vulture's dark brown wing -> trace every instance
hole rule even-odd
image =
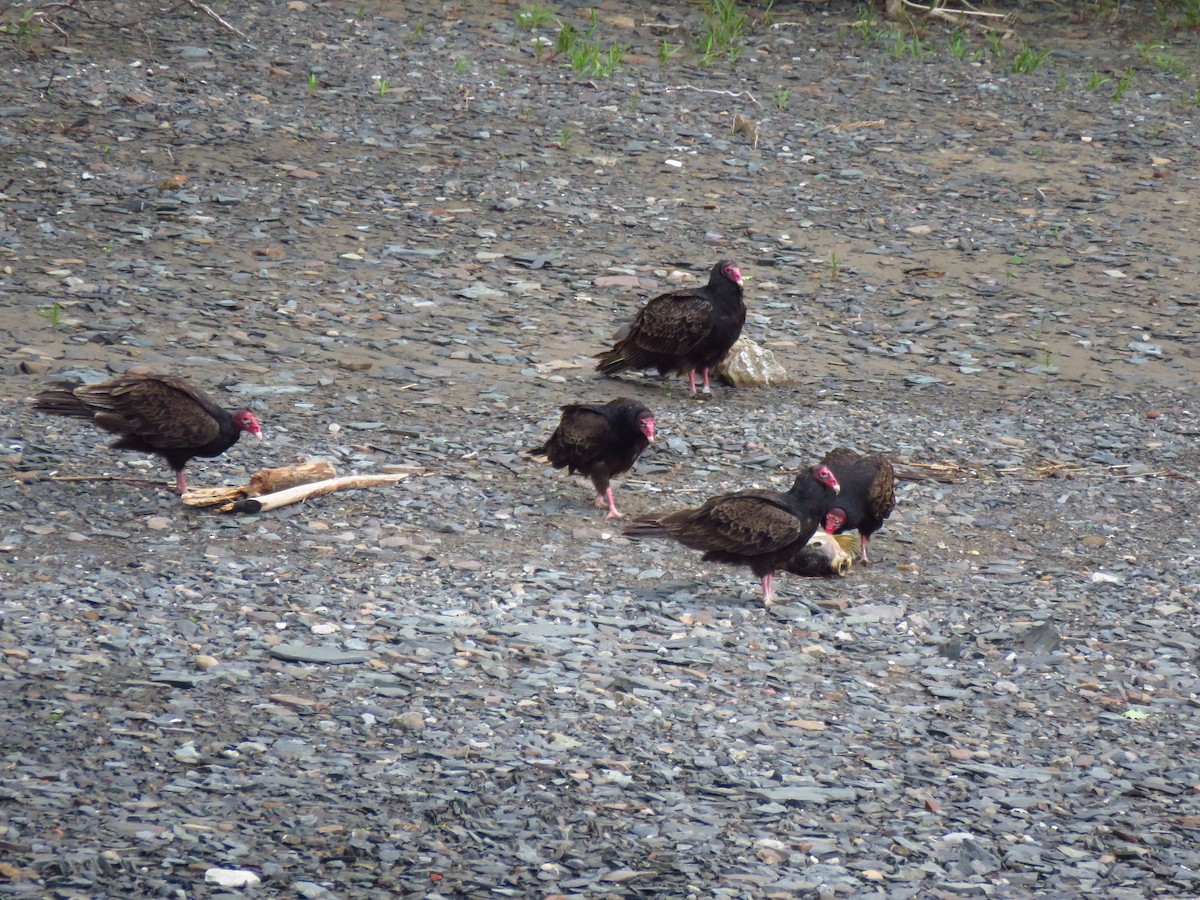
[[[887,458],[881,455],[874,455],[864,460],[873,468],[873,474],[868,491],[866,504],[867,510],[873,517],[881,520],[889,517],[895,506],[895,475],[893,466]]]
[[[173,376],[153,375],[149,376],[124,376],[97,385],[83,385],[75,389],[76,395],[96,412],[96,422],[101,427],[114,432],[138,435],[146,445],[159,449],[184,449],[204,446],[221,436],[222,418],[229,416],[199,390],[183,380]]]
[[[842,469],[849,472],[857,469],[859,465],[865,458],[855,451],[848,448],[835,448],[827,453],[820,462],[835,470]]]
[[[631,347],[643,352],[672,355],[683,355],[709,335],[713,311],[712,302],[689,291],[659,296],[650,301],[639,313],[627,337]]]
[[[554,438],[558,451],[573,469],[586,471],[607,453],[613,438],[613,430],[608,416],[596,409],[582,404],[563,406],[563,416]]]
[[[693,549],[727,552],[752,557],[781,550],[797,540],[805,539],[803,523],[783,505],[783,498],[773,491],[748,491],[711,499],[698,509],[683,511],[659,518],[660,522],[676,540]]]

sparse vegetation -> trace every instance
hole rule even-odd
[[[567,58],[573,71],[580,75],[590,77],[610,77],[621,66],[625,50],[621,45],[614,43],[605,49],[594,37],[598,24],[595,9],[591,12],[590,26],[586,32],[582,32],[570,23],[563,23],[555,44],[555,54]]]
[[[964,60],[967,54],[967,41],[962,31],[954,31],[950,36],[948,44],[951,55],[953,58],[960,61]]]
[[[738,6],[737,0],[704,0],[704,17],[698,41],[698,48],[702,64],[710,65],[723,55],[734,61],[739,58],[742,52],[741,42],[746,28],[746,15]]]
[[[0,28],[0,32],[13,38],[20,49],[28,50],[40,31],[41,26],[32,9],[25,9],[17,21],[8,23]]]
[[[607,50],[603,49],[597,44],[587,43],[576,48],[571,55],[571,61],[572,69],[580,75],[607,78],[614,74],[621,65],[623,59],[624,51],[620,45],[614,43]]]
[[[835,251],[831,251],[829,257],[829,272],[831,281],[836,281],[840,273],[841,269],[840,259]]]
[[[1120,102],[1123,98],[1133,80],[1134,70],[1130,67],[1116,81],[1112,97],[1113,102]]]
[[[56,302],[38,307],[37,314],[45,320],[54,331],[60,330],[64,324],[64,311],[62,305]]]
[[[663,40],[659,46],[658,57],[659,62],[664,65],[673,57],[678,53],[681,48],[679,45]]]
[[[387,78],[378,78],[378,92],[380,97],[386,96],[390,90],[393,82]]]
[[[575,26],[568,22],[562,25],[559,31],[555,44],[555,54],[569,53],[575,45],[583,40],[583,36]]]
[[[909,36],[895,35],[891,44],[890,51],[892,58],[898,60],[908,57],[917,60],[936,57],[936,50],[930,47],[926,47],[918,36],[914,35]]]
[[[1049,56],[1051,52],[1049,49],[1039,51],[1033,49],[1022,41],[1022,45],[1013,58],[1010,70],[1015,74],[1031,74],[1036,71]]]
[[[1167,27],[1178,27],[1190,30],[1200,29],[1200,0],[1161,0],[1158,4],[1158,15],[1161,23]]]
[[[1187,77],[1190,73],[1188,66],[1178,57],[1168,52],[1165,44],[1135,44],[1135,49],[1148,61],[1154,65],[1162,72],[1180,77]]]
[[[859,6],[857,18],[851,26],[869,46],[878,44],[890,31],[880,26],[876,8],[867,2]]]
[[[464,74],[470,71],[471,65],[470,61],[467,58],[463,57],[456,60],[454,64],[454,72],[457,74]]]
[[[310,73],[308,77],[308,92],[311,94],[316,92],[319,87],[319,81],[318,76],[314,73]]]
[[[555,138],[555,144],[561,149],[569,153],[573,149],[575,135],[572,130],[565,127],[560,127],[556,133]]]
[[[552,19],[552,9],[536,4],[524,7],[517,12],[516,19],[518,27],[528,31],[533,31],[543,28]]]
[[[791,88],[783,87],[779,87],[774,93],[772,97],[772,101],[776,108],[783,111],[787,106],[792,92]]]
[[[1099,90],[1111,80],[1098,71],[1093,68],[1085,83],[1085,88],[1090,92],[1095,92]]]

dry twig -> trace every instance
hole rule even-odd
[[[1072,479],[1077,478],[1110,478],[1120,480],[1128,480],[1138,478],[1173,478],[1182,479],[1190,477],[1176,470],[1142,471],[1129,472],[1130,464],[1103,466],[1099,470],[1058,462],[1039,465],[1032,468],[1014,467],[1000,470],[1001,474],[1022,476],[1027,480],[1040,480],[1054,478]]]
[[[210,18],[221,26],[227,30],[240,37],[246,40],[246,35],[238,29],[225,20],[210,7],[199,0],[183,0],[187,5],[199,11]]]
[[[666,93],[688,90],[703,93],[721,95],[733,97],[740,97],[744,96],[750,100],[754,105],[761,107],[763,105],[757,101],[750,92],[745,90],[737,92],[719,89],[710,89],[697,87],[689,84],[671,85],[659,89]]]
[[[1007,24],[1015,18],[1015,13],[1000,13],[977,10],[966,2],[967,9],[946,9],[939,0],[929,5],[918,3],[911,0],[900,0],[901,4],[905,7],[923,12],[929,17],[942,19],[956,25],[967,23],[976,24],[985,29],[989,27],[987,22],[972,21],[970,17],[999,20],[1002,24]]]
[[[821,131],[833,131],[837,133],[842,133],[847,131],[886,126],[886,119],[879,119],[875,120],[861,120],[824,126]]]

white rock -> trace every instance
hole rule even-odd
[[[248,870],[237,870],[218,868],[211,868],[205,871],[205,882],[232,888],[258,885],[262,881],[257,874]]]
[[[772,352],[761,347],[748,338],[741,336],[715,370],[716,375],[736,387],[773,386],[784,383],[787,379],[787,374],[783,367],[776,361]]]

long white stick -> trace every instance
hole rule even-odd
[[[409,473],[344,476],[313,483],[298,486],[258,497],[237,500],[227,506],[220,507],[222,511],[249,513],[260,513],[342,490],[396,483],[409,477]]]

